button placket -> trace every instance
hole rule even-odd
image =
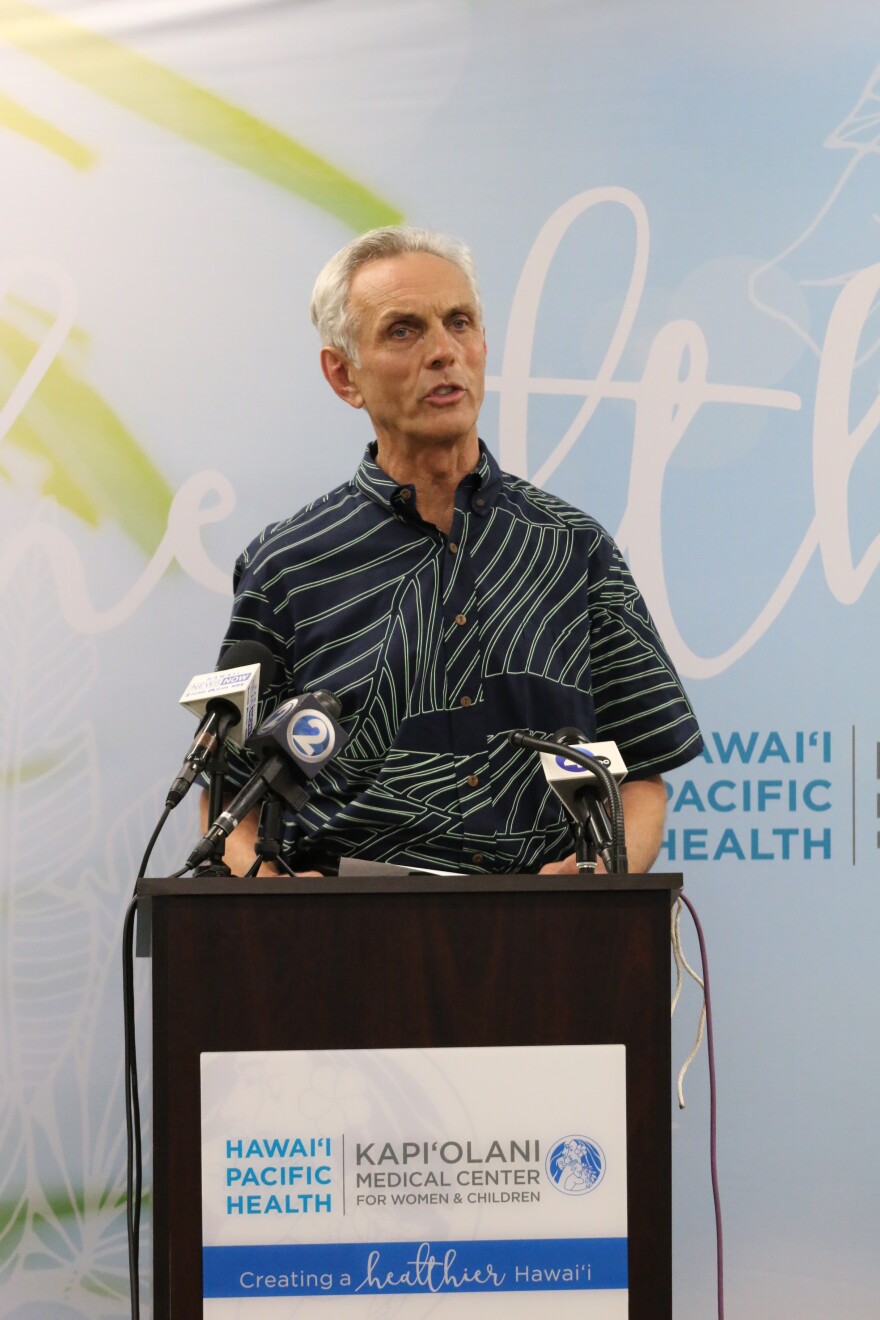
[[[475,526],[471,505],[467,512],[457,507],[442,563],[443,650],[449,707],[456,713],[450,721],[452,746],[459,769],[456,780],[463,824],[461,840],[461,864],[482,867],[489,856],[485,846],[494,833],[488,777],[482,772],[486,756],[485,711],[479,700],[484,665],[482,656],[474,573],[468,549]]]

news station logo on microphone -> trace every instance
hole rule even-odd
[[[579,1196],[594,1190],[603,1179],[606,1169],[606,1158],[600,1146],[591,1139],[579,1134],[570,1134],[559,1139],[553,1143],[547,1156],[545,1166],[549,1179],[558,1190],[568,1196]]]
[[[262,755],[280,753],[290,758],[299,771],[310,780],[320,773],[327,762],[347,744],[348,736],[338,720],[341,705],[333,693],[322,689],[289,698],[265,719],[249,740],[248,748]]]
[[[568,773],[577,774],[590,774],[590,769],[562,756],[556,756],[555,760],[560,769]],[[609,757],[602,755],[597,755],[592,752],[587,752],[591,759],[598,761],[607,768],[611,770],[612,762]]]
[[[560,751],[541,751],[541,763],[549,787],[562,798],[564,804],[569,805],[576,794],[600,789],[603,782],[596,772],[563,753],[560,746]],[[626,765],[616,744],[611,741],[592,743],[583,742],[570,744],[573,752],[578,752],[610,773],[618,784],[626,778]]]
[[[330,719],[320,711],[310,709],[302,712],[289,724],[287,731],[287,738],[291,753],[307,761],[317,762],[328,758],[332,755],[336,741],[335,727]]]

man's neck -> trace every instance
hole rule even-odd
[[[448,445],[437,444],[405,446],[390,445],[380,439],[378,443],[377,462],[386,474],[401,485],[415,486],[418,512],[425,521],[433,523],[445,534],[449,534],[452,523],[456,490],[461,479],[474,469],[479,459],[479,444],[475,434]]]

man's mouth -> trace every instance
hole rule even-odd
[[[452,401],[462,396],[465,390],[460,386],[446,383],[437,386],[428,393],[427,398],[431,400],[443,401],[447,400]]]

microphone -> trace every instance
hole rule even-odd
[[[240,641],[232,643],[224,654],[218,671],[193,677],[180,699],[180,703],[201,717],[196,734],[166,797],[166,807],[175,808],[225,741],[241,747],[255,726],[258,703],[270,685],[276,668],[274,657],[266,646],[258,642]]]
[[[615,742],[589,743],[579,729],[563,728],[550,739],[537,739],[524,731],[513,731],[507,735],[511,745],[526,747],[540,752],[545,779],[573,821],[579,869],[593,869],[595,854],[590,847],[599,852],[609,872],[627,872],[626,854],[622,809],[618,784],[626,776],[626,768]],[[609,811],[604,806],[607,797]]]
[[[542,751],[540,756],[546,780],[568,813],[573,816],[585,812],[584,799],[590,796],[601,798],[605,795],[605,780],[600,778],[601,772],[573,760],[569,756]],[[592,762],[596,761],[610,773],[618,784],[626,778],[627,769],[615,742],[590,743],[580,731],[565,729],[555,733],[552,741],[571,747],[581,753]]]
[[[261,764],[223,812],[218,816],[189,857],[185,869],[196,867],[213,853],[216,843],[228,837],[246,815],[269,793],[277,794],[295,812],[301,811],[310,799],[302,785],[315,776],[348,741],[348,736],[338,721],[342,708],[337,697],[324,688],[289,699],[276,708],[247,740],[247,747],[261,755]]]

